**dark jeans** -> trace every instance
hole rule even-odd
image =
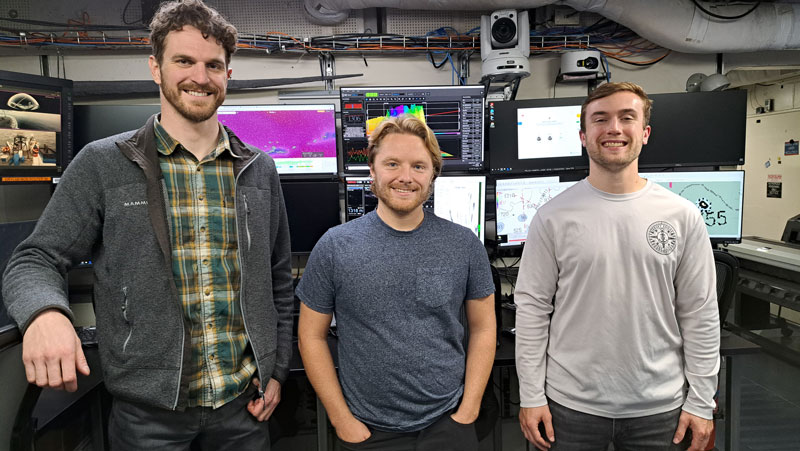
[[[258,423],[245,407],[256,391],[253,385],[236,399],[217,409],[205,407],[188,408],[183,412],[160,409],[115,399],[113,404],[109,421],[109,438],[112,451],[145,450],[185,451],[190,449],[213,450],[270,450],[268,422]]]
[[[679,446],[672,443],[681,412],[680,408],[664,413],[641,417],[617,419],[602,417],[579,412],[548,400],[548,404],[552,417],[555,441],[549,451],[605,451],[612,442],[616,451],[669,451],[686,449],[690,443],[688,431],[683,442]]]
[[[465,425],[456,422],[450,417],[451,413],[448,412],[431,425],[420,431],[408,433],[399,433],[378,431],[368,426],[371,436],[365,441],[358,443],[350,443],[338,440],[343,449],[354,451],[369,450],[392,451],[478,451],[478,442],[474,424]]]

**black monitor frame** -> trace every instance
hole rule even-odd
[[[339,181],[310,181],[298,179],[292,180],[281,179],[281,184],[288,217],[291,240],[292,255],[307,255],[311,253],[315,244],[328,229],[341,223],[339,190],[340,186]]]

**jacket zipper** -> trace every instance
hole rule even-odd
[[[133,330],[131,323],[128,318],[127,314],[128,302],[128,287],[124,286],[122,289],[123,295],[123,304],[121,309],[122,311],[123,317],[129,329],[129,332],[123,344],[122,353],[125,354],[127,346],[131,338]]]
[[[179,365],[179,370],[177,374],[176,393],[173,404],[172,410],[176,410],[179,402],[181,385],[181,380],[183,368],[183,362],[185,351],[185,322],[183,322],[182,313],[180,317],[181,331],[181,341]],[[170,213],[167,209],[167,199],[165,189],[165,182],[162,180],[159,184],[159,189],[161,193],[161,199],[164,204],[165,218],[170,218]],[[182,311],[182,306],[178,298],[178,306]],[[168,221],[168,230],[171,231],[171,226]],[[171,272],[172,268],[168,268]]]
[[[266,385],[264,380],[265,375],[262,373],[259,361],[255,354],[255,350],[252,344],[252,339],[250,335],[245,312],[244,291],[244,270],[242,262],[241,247],[240,248],[237,257],[240,269],[240,288],[239,297],[240,309],[242,316],[242,322],[244,326],[245,332],[254,354],[254,359],[259,377],[261,378],[259,386],[259,395],[263,400],[264,396],[264,389]],[[260,155],[257,154],[252,160],[246,164],[235,178],[234,193],[234,203],[236,213],[235,218],[237,238],[237,243],[240,243],[239,230],[238,197],[236,193],[241,175]],[[245,211],[245,224],[248,243],[248,252],[250,249],[250,234],[248,224],[248,220],[249,208],[246,201],[246,195],[242,195]]]

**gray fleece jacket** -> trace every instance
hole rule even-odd
[[[152,117],[143,128],[89,143],[65,171],[52,198],[30,237],[19,245],[9,262],[3,278],[3,295],[8,311],[24,333],[32,319],[42,310],[58,308],[71,318],[64,277],[71,265],[91,254],[95,276],[94,293],[99,348],[106,387],[116,397],[161,408],[183,411],[188,393],[187,375],[182,370],[190,361],[190,323],[184,318],[172,272],[169,216],[166,207],[166,191],[158,160]],[[261,379],[286,380],[291,349],[293,291],[292,287],[290,240],[285,206],[274,162],[266,154],[245,145],[228,129],[233,152],[246,158],[235,159],[236,195],[235,201],[241,274],[240,306]]]

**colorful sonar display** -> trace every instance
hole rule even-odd
[[[334,105],[330,105],[249,105],[221,106],[218,111],[218,118],[220,122],[231,129],[244,142],[260,149],[272,157],[275,161],[279,175],[308,174],[337,174],[337,155]]]
[[[510,179],[498,179],[495,186],[496,212],[496,232],[499,246],[503,247],[520,246],[525,243],[531,221],[539,208],[551,199],[576,183],[577,182],[559,182],[559,176],[551,177],[520,178]]]
[[[414,115],[424,121],[433,131],[438,141],[444,160],[443,171],[479,171],[483,169],[483,100],[484,86],[443,86],[439,87],[358,87],[341,89],[342,139],[345,172],[368,172],[368,166],[365,155],[369,137],[380,123],[388,118],[408,114]]]
[[[425,123],[426,119],[424,108],[422,105],[417,105],[413,104],[411,105],[401,105],[388,109],[385,114],[386,115],[367,119],[367,136],[371,136],[372,133],[377,127],[381,123],[386,119],[392,117],[396,117],[408,114],[416,117]]]
[[[709,236],[714,243],[741,243],[742,225],[742,214],[744,179],[744,171],[702,171],[700,172],[674,172],[640,173],[640,176],[660,185],[690,201],[699,209],[707,227]]]

